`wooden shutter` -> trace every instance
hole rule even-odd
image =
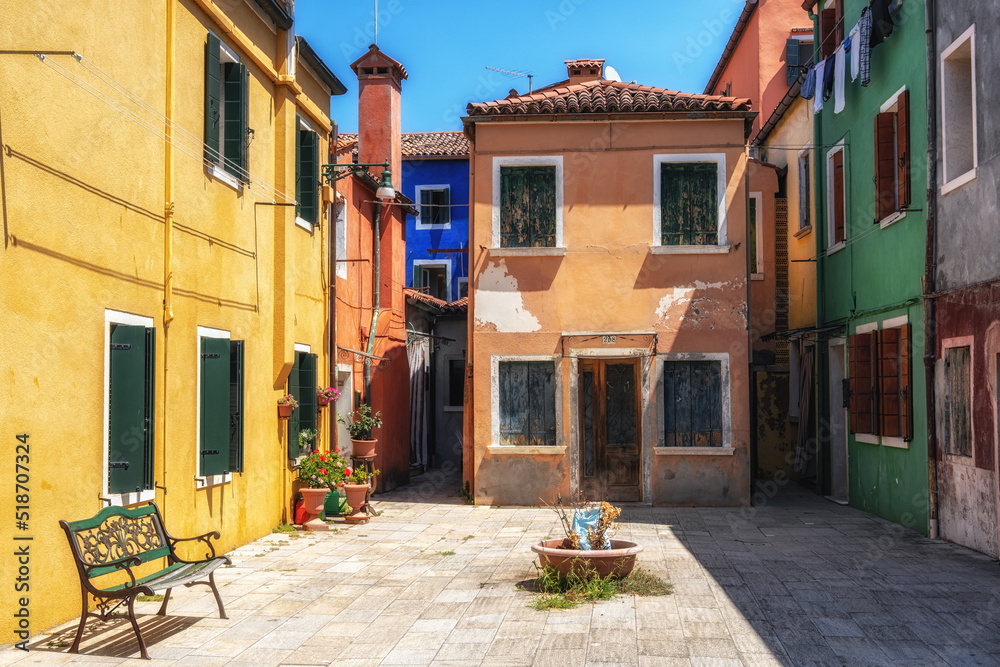
[[[845,202],[845,184],[844,151],[839,149],[832,157],[833,177],[833,208],[834,242],[839,243],[846,239]]]
[[[243,472],[244,466],[244,341],[230,341],[230,375],[229,379],[230,387],[229,427],[229,472]]]
[[[821,53],[823,58],[832,56],[838,44],[836,40],[837,13],[837,8],[830,8],[822,11],[820,15]],[[817,93],[822,93],[818,89]]]
[[[527,168],[523,167],[501,167],[501,199],[500,242],[501,247],[529,247],[530,241],[528,234],[529,226],[528,222],[530,213]]]
[[[801,40],[795,39],[786,39],[786,79],[787,85],[791,86],[797,79],[800,73],[799,67],[801,63],[799,61]]]
[[[528,394],[528,365],[523,362],[499,362],[499,437],[501,445],[516,446],[527,445],[529,407]]]
[[[880,434],[889,437],[899,437],[908,440],[912,439],[912,400],[910,346],[910,324],[899,327],[885,329],[878,332],[879,371],[879,397],[878,404],[879,408]]]
[[[751,196],[748,201],[748,231],[747,248],[749,255],[749,261],[751,273],[756,274],[761,272],[758,262],[762,259],[757,256],[757,237],[760,232],[759,225],[759,216],[760,212],[756,209],[758,200]]]
[[[146,409],[144,434],[145,438],[144,457],[144,489],[150,489],[154,488],[155,410],[155,388],[156,332],[155,328],[147,328],[145,332],[146,337],[145,346],[145,403]]]
[[[811,208],[811,184],[810,155],[807,151],[806,155],[800,156],[798,161],[799,171],[798,193],[799,195],[799,220],[798,229],[800,230],[811,224],[810,214]]]
[[[230,372],[230,341],[226,339],[212,338],[201,338],[200,435],[199,451],[200,455],[200,475],[222,475],[227,471],[229,458]]]
[[[897,195],[898,209],[906,208],[911,203],[911,186],[909,132],[908,103],[909,91],[904,89],[897,99],[896,124],[897,158],[896,162],[898,191]]]
[[[555,393],[553,364],[549,362],[528,362],[528,369],[528,446],[554,446],[556,442],[555,421]]]
[[[220,128],[219,123],[221,116],[221,89],[220,72],[221,68],[220,55],[221,46],[220,39],[209,31],[206,44],[205,64],[205,160],[216,164],[220,158]]]
[[[146,481],[147,425],[146,350],[146,328],[141,326],[113,325],[111,333],[109,391],[109,449],[108,488],[110,493],[129,493],[141,491]]]
[[[299,417],[301,410],[301,406],[294,408],[291,416],[288,420],[288,433],[287,437],[288,457],[293,460],[299,456],[298,435],[300,429],[299,422]],[[299,373],[301,353],[295,352],[294,357],[293,366],[288,379],[288,393],[299,399],[301,393],[299,383]]]
[[[878,113],[875,118],[874,124],[875,136],[875,179],[877,219],[876,224],[896,210],[896,187],[895,180],[897,168],[895,157],[895,113]]]
[[[299,385],[300,395],[296,395],[300,404],[298,409],[299,413],[299,430],[316,429],[316,417],[317,405],[316,394],[317,390],[316,383],[318,359],[318,354],[307,353],[302,355],[299,370]]]
[[[420,204],[421,206],[420,212],[421,220],[421,224],[425,225],[434,223],[434,213],[433,209],[430,205],[432,202],[432,190],[421,190]]]
[[[450,224],[450,188],[447,187],[440,191],[440,202],[441,206],[437,208],[437,214],[435,217],[436,222],[440,224]]]
[[[303,182],[302,177],[302,131],[298,130],[295,135],[295,199],[298,203],[295,208],[295,215],[301,219],[302,214],[302,207],[303,197],[302,186]]]
[[[296,175],[298,208],[297,213],[301,219],[314,224],[318,222],[317,208],[318,182],[318,134],[310,130],[299,130],[298,135],[297,164]]]
[[[875,359],[874,348],[874,335],[870,333],[853,334],[848,337],[849,359],[849,399],[850,433],[874,433],[874,385],[875,381],[874,364]]]
[[[718,166],[714,163],[663,163],[661,167],[661,239],[662,245],[714,245],[718,243]]]
[[[556,247],[556,219],[555,174],[556,170],[554,166],[529,167],[530,209],[530,247]]]

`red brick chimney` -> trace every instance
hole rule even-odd
[[[398,192],[401,182],[401,81],[408,78],[406,70],[400,63],[382,53],[373,43],[368,52],[351,65],[359,80],[359,163],[379,163],[388,160],[392,174],[393,186]],[[381,170],[374,168],[370,170],[376,179],[380,178]]]
[[[568,71],[569,84],[575,84],[602,79],[605,59],[578,59],[564,61]]]

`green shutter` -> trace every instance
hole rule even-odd
[[[722,446],[721,365],[718,361],[665,362],[663,379],[664,395],[664,446]]]
[[[422,287],[421,275],[422,273],[421,269],[421,265],[413,264],[412,269],[412,277],[411,288],[418,289]]]
[[[787,85],[791,86],[795,82],[799,75],[799,67],[800,63],[799,60],[801,40],[795,39],[786,39],[786,60],[787,72],[786,79]]]
[[[551,166],[529,167],[530,191],[531,228],[531,247],[556,247],[556,238],[555,167]]]
[[[438,213],[436,219],[437,222],[441,224],[450,224],[450,188],[444,188],[441,192],[441,206],[437,208]]]
[[[299,420],[301,430],[316,428],[316,414],[317,410],[316,393],[317,389],[316,385],[318,354],[303,353],[300,361],[299,374],[299,387],[301,395],[296,397],[301,402],[298,409],[300,413]]]
[[[109,415],[108,488],[110,493],[128,493],[141,491],[146,482],[147,429],[151,426],[147,422],[147,406],[148,400],[147,377],[146,328],[142,326],[112,325],[110,357]]]
[[[244,177],[243,163],[245,159],[245,131],[243,90],[245,67],[239,63],[226,63],[223,68],[225,77],[224,86],[224,118],[223,141],[224,168],[227,172],[240,179]]]
[[[435,223],[434,211],[430,204],[432,204],[432,190],[421,190],[420,202],[421,208],[420,212],[421,220],[421,224],[425,225]]]
[[[718,166],[714,163],[663,163],[661,167],[661,241],[663,245],[716,245],[718,241]]]
[[[499,362],[499,412],[500,422],[499,427],[500,445],[523,446],[528,445],[528,422],[529,412],[528,389],[528,366],[522,362]]]
[[[229,425],[229,472],[243,472],[244,466],[244,341],[230,341],[230,375],[229,379],[230,387]]]
[[[749,256],[750,271],[755,274],[761,272],[758,266],[757,247],[757,236],[759,232],[758,224],[757,198],[751,197],[748,201],[748,239],[747,243]]]
[[[499,374],[500,444],[516,446],[544,446],[556,444],[555,412],[555,381],[553,364],[549,362],[500,362]]]
[[[300,429],[299,418],[301,411],[301,406],[294,408],[291,416],[288,420],[288,453],[289,459],[295,459],[299,456],[298,435]],[[288,378],[288,393],[293,395],[298,399],[301,394],[299,382],[300,353],[296,352],[294,356],[293,366]]]
[[[204,476],[224,474],[228,470],[229,452],[230,374],[230,341],[226,339],[210,338],[202,338],[201,342],[200,431],[200,474]]]
[[[221,68],[220,57],[221,43],[217,36],[210,32],[207,38],[205,60],[205,159],[210,162],[217,163],[220,157],[220,130],[219,123],[221,115],[221,91],[220,72]]]
[[[318,177],[318,134],[310,130],[298,130],[296,169],[296,196],[300,205],[297,209],[297,215],[302,219],[315,225],[318,221],[317,211]]]
[[[144,488],[153,489],[155,484],[154,480],[155,420],[155,390],[156,332],[155,328],[146,328],[146,343],[145,354],[146,358],[145,379],[145,402],[146,406],[145,425]]]
[[[528,222],[530,212],[528,194],[528,181],[526,168],[520,167],[501,167],[501,202],[500,247],[529,247]]]

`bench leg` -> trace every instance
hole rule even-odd
[[[164,595],[164,599],[162,604],[157,614],[161,616],[165,615],[167,607],[168,602],[170,598],[171,590],[173,589],[167,589]]]
[[[218,605],[220,615],[220,619],[229,619],[225,612],[222,600],[214,580],[214,572],[209,573],[209,583]]]
[[[131,596],[128,601],[128,610],[129,618],[139,643],[140,648],[141,658],[146,660],[150,659],[148,655],[145,643],[143,639],[135,616],[134,609],[135,596]]]
[[[75,640],[70,649],[70,653],[78,653],[80,644],[89,612],[88,605],[88,594],[86,589],[82,589],[82,609],[80,623]]]

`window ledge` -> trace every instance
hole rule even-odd
[[[565,256],[567,248],[563,247],[543,247],[521,248],[494,247],[487,249],[491,256],[501,257],[508,256]]]
[[[311,233],[315,230],[316,225],[308,221],[307,221],[296,215],[295,218],[295,224],[300,227]]]
[[[464,406],[446,406],[448,405],[442,407],[444,412],[464,412]]]
[[[893,213],[880,221],[880,228],[884,229],[889,226],[899,221],[906,217],[906,210],[901,210]]]
[[[828,257],[842,250],[846,247],[846,241],[841,241],[828,248],[826,254]]]
[[[909,442],[908,442],[902,438],[896,437],[882,437],[881,442],[881,446],[903,449],[909,449]]]
[[[794,237],[798,239],[802,238],[808,235],[812,232],[812,225],[806,225],[793,234]]]
[[[674,447],[661,446],[653,448],[655,455],[686,456],[731,456],[735,454],[736,449],[732,447]]]
[[[855,433],[855,438],[858,443],[875,445],[879,445],[879,437],[871,434],[861,433]]]
[[[945,458],[947,462],[953,465],[959,465],[969,467],[975,467],[974,457],[970,455],[968,456],[957,454],[945,453]]]
[[[763,281],[765,277],[763,273],[752,273],[750,277],[752,281]]]
[[[215,179],[229,186],[238,192],[242,192],[242,185],[240,181],[217,164],[211,164],[206,167],[207,172]]]
[[[429,223],[415,223],[415,231],[443,230],[447,230],[451,229],[451,223],[450,222],[446,223],[433,224]]]
[[[225,473],[227,474],[218,475],[196,476],[195,479],[197,489],[203,489],[222,484],[228,483],[232,481],[232,473]]]
[[[943,184],[940,191],[941,195],[947,194],[976,179],[977,175],[977,167],[973,167],[972,169]]]
[[[565,454],[567,450],[567,446],[514,446],[489,445],[486,450],[493,455],[561,455]]]
[[[106,494],[107,499],[111,501],[111,506],[116,506],[123,507],[146,502],[150,502],[155,500],[155,489],[150,489],[137,492],[114,494]]]
[[[650,252],[655,255],[660,254],[727,254],[732,250],[732,246],[728,245],[687,245],[671,246],[655,245],[650,247]]]

